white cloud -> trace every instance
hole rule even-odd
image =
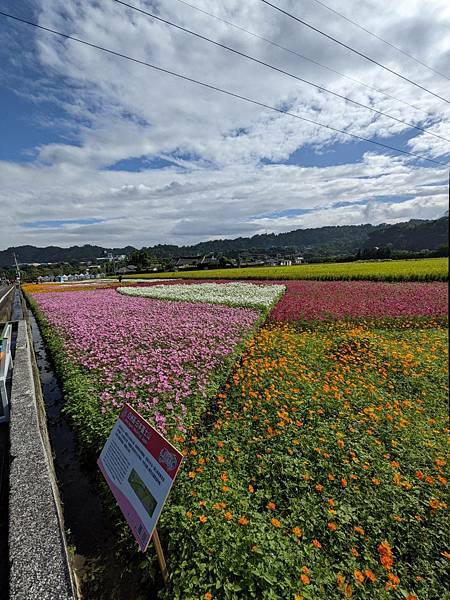
[[[445,172],[426,163],[417,164],[405,158],[390,158],[375,151],[345,165],[309,168],[280,164],[296,151],[326,150],[333,141],[352,143],[343,135],[233,99],[44,32],[34,33],[39,65],[47,71],[48,85],[44,90],[30,84],[28,94],[38,103],[48,98],[66,111],[69,141],[36,146],[36,159],[28,164],[0,163],[0,200],[6,225],[1,244],[97,243],[146,245],[161,242],[188,243],[211,237],[229,237],[327,224],[393,222],[415,217],[434,218],[445,211]],[[39,23],[275,106],[286,105],[297,114],[361,136],[382,138],[409,131],[407,127],[328,95],[175,30],[108,0],[87,3],[38,0]],[[130,0],[134,4],[241,50],[406,121],[422,125],[450,140],[447,104],[389,74],[284,17],[259,1],[220,0],[212,5],[206,0],[192,0],[196,5],[335,68],[416,106],[417,110],[376,93],[260,41],[173,0],[161,2]],[[403,0],[383,7],[373,0],[359,4],[354,19],[442,71],[450,52],[450,11],[447,2],[435,0],[425,11],[420,0]],[[332,15],[313,1],[302,11],[294,0],[280,0],[279,4],[445,97],[447,81]],[[105,170],[111,164],[135,157],[166,157],[175,166],[131,172]],[[450,151],[449,144],[423,133],[409,140],[410,151],[438,159]],[[24,228],[24,221],[99,218],[105,223],[44,229]],[[301,216],[258,219],[257,215],[292,209],[315,209]],[[348,2],[339,1],[333,7],[352,17]],[[351,206],[333,206],[337,202],[348,202]],[[263,159],[276,163],[264,166]]]

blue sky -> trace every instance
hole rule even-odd
[[[387,222],[438,217],[447,210],[446,168],[403,156],[305,122],[239,101],[0,17],[0,102],[2,118],[0,140],[0,200],[4,214],[1,247],[30,243],[38,245],[96,243],[109,246],[195,243],[200,240],[329,225]],[[450,143],[343,101],[213,47],[107,0],[90,3],[26,0],[22,3],[2,1],[2,9],[50,27],[224,88],[334,127],[448,164],[450,157]],[[447,104],[305,30],[256,0],[243,3],[236,0],[196,0],[193,4],[261,35],[380,90],[376,93],[209,17],[174,0],[151,3],[164,17],[370,106],[450,139]],[[445,1],[435,0],[424,13],[418,0],[403,0],[380,12],[374,0],[358,6],[358,21],[443,72],[450,61],[450,9]],[[353,27],[313,2],[304,7],[307,20],[444,96],[450,96],[448,81]],[[341,0],[333,7],[350,16],[354,7]],[[299,11],[294,0],[279,0],[284,9]],[[136,0],[136,6],[151,9],[150,1]]]

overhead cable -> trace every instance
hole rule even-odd
[[[276,42],[217,15],[207,11],[184,0],[175,0],[178,2],[234,28],[269,44],[279,49],[289,53],[338,75],[366,88],[378,93],[412,108],[417,111],[423,112],[428,118],[430,115],[427,111],[393,95],[381,90],[339,71],[288,47],[282,45]]]
[[[122,0],[112,0],[112,1],[149,17],[186,33],[200,39],[261,65],[286,76],[316,88],[321,91],[327,93],[377,114],[391,119],[399,123],[418,130],[422,132],[450,143],[449,139],[421,127],[405,121],[394,116],[359,102],[332,90],[289,72],[236,49],[191,30],[187,28],[130,4]]]
[[[229,91],[219,87],[153,64],[82,39],[53,29],[5,12],[0,10],[0,15],[58,36],[124,59],[175,77],[221,93],[278,113],[288,115],[302,121],[322,127],[334,132],[339,133],[358,140],[367,142],[384,148],[447,168],[449,167],[445,163],[391,146],[359,135],[344,131],[326,124],[304,117],[283,109],[272,106],[260,101],[252,99],[237,93]]]
[[[267,0],[258,0],[260,1],[299,23],[332,41],[378,66],[413,85],[449,104],[450,104],[449,100],[423,86],[381,63],[343,42],[301,19],[295,15],[270,2]]]
[[[387,40],[369,30],[353,20],[336,10],[331,7],[320,0],[312,0],[315,2],[363,31],[373,37],[387,45],[406,56],[412,60],[433,72],[438,75],[448,80],[450,80],[448,76],[430,66]]]

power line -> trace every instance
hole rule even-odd
[[[303,25],[338,44],[356,54],[375,64],[380,67],[428,93],[445,102],[450,104],[450,101],[435,93],[423,86],[402,75],[396,71],[373,59],[361,52],[328,34],[310,24],[289,12],[276,5],[273,4],[267,0],[258,0],[260,1]]]
[[[363,141],[418,159],[430,162],[434,164],[448,168],[445,163],[391,146],[356,134],[350,133],[279,108],[267,104],[227,90],[170,70],[124,54],[61,32],[22,18],[0,11],[0,15],[56,35],[104,52],[133,62],[153,69],[158,71],[221,93],[278,113],[288,115],[300,120],[304,121],[353,138],[358,140]]]
[[[316,88],[355,105],[366,109],[376,114],[389,118],[409,127],[414,128],[422,132],[450,143],[449,140],[438,134],[429,131],[419,126],[410,123],[384,112],[371,107],[317,84],[289,72],[238,50],[209,38],[182,26],[178,25],[173,22],[141,9],[121,0],[112,0],[112,1],[138,12],[191,35],[240,56],[301,82]]]
[[[345,74],[316,60],[306,56],[292,49],[277,43],[265,37],[227,20],[221,17],[189,3],[185,0],[176,0],[176,1],[210,17],[215,19],[247,34],[265,42],[277,48],[289,53],[329,71],[347,79],[353,82],[412,108],[429,116],[428,112],[397,97],[387,93],[361,81]]]
[[[313,1],[357,27],[366,33],[377,39],[416,62],[421,65],[425,67],[436,74],[441,76],[448,80],[450,80],[448,76],[433,68],[397,46],[378,35],[372,32],[361,25],[355,21],[347,17],[338,11],[329,6],[320,0],[313,0]]]

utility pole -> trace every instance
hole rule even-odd
[[[20,283],[20,271],[16,256],[14,252],[13,253],[15,264],[16,269],[17,277],[18,282]]]

